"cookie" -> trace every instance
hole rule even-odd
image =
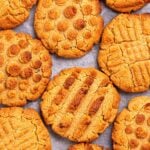
[[[99,41],[101,34],[103,26],[103,20],[101,16],[98,15],[101,11],[101,6],[99,0],[64,0],[39,0],[38,6],[36,11],[35,18],[34,26],[38,37],[40,38],[44,45],[51,53],[55,53],[59,56],[67,58],[75,58],[80,57],[84,55],[89,51],[92,49],[93,45]]]
[[[128,12],[135,11],[141,8],[149,2],[150,2],[150,0],[127,0],[129,1],[125,0],[106,0],[106,5],[112,9],[119,12]]]
[[[30,10],[34,4],[35,4],[37,0],[0,0],[0,28],[3,29],[8,29],[13,28],[21,24],[28,18],[30,11]]]
[[[25,109],[17,107],[11,107],[7,108],[1,108],[0,111],[0,150],[8,149],[11,150],[21,150],[28,150],[26,149],[34,150],[38,149],[39,150],[51,150],[51,146],[49,134],[47,130],[37,112],[33,109],[27,108],[29,109]]]
[[[22,106],[26,104],[28,99],[32,101],[35,100],[40,97],[40,96],[43,92],[48,84],[51,73],[51,58],[48,51],[44,47],[39,40],[33,39],[30,35],[23,33],[17,33],[13,31],[9,30],[4,30],[6,31],[0,31],[0,104],[2,104],[10,106]]]
[[[72,141],[79,142],[88,142],[98,138],[99,134],[103,132],[109,125],[114,119],[116,115],[119,103],[120,98],[118,93],[111,83],[106,75],[97,70],[93,68],[71,68],[62,71],[51,80],[48,86],[47,91],[43,94],[42,99],[41,108],[44,119],[47,125],[51,125],[53,130],[58,134],[63,137],[67,138]]]
[[[128,108],[123,109],[122,111],[117,117],[116,121],[115,121],[112,135],[113,141],[113,146],[114,150],[128,150],[132,149],[137,150],[150,150],[150,106],[150,97],[142,96],[138,97],[136,97],[131,100],[128,105]]]
[[[150,61],[150,30],[149,26],[150,22],[150,14],[140,14],[142,15],[134,14],[121,14],[116,17],[108,24],[104,30],[102,37],[102,41],[100,49],[98,58],[99,64],[102,70],[103,71],[108,75],[114,84],[124,91],[129,92],[140,92],[148,90],[150,85],[150,67],[149,69]]]
[[[104,149],[104,147],[94,144],[84,143],[79,143],[81,144],[77,144],[70,146],[68,150],[110,150],[108,149]]]

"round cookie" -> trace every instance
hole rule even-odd
[[[0,111],[0,150],[8,149],[11,150],[15,149],[16,150],[23,150],[27,149],[34,150],[38,149],[39,150],[51,150],[51,144],[49,134],[47,130],[37,112],[33,109],[25,109],[17,107],[10,107],[8,108],[1,108]]]
[[[35,100],[40,97],[40,96],[44,91],[49,81],[49,80],[51,73],[51,58],[48,51],[44,47],[39,40],[33,39],[30,35],[23,33],[17,33],[13,31],[9,30],[4,30],[6,31],[0,31],[0,104],[2,104],[10,106],[22,106],[26,104],[28,99],[32,101]]]
[[[127,0],[129,1],[125,0],[106,0],[106,5],[112,9],[119,12],[128,12],[135,11],[141,8],[149,2],[150,2],[150,0]]]
[[[70,146],[68,150],[110,150],[108,149],[104,149],[104,147],[94,144],[84,143],[81,143],[77,144]]]
[[[130,149],[139,150],[150,150],[150,97],[142,96],[140,97],[138,97],[134,98],[130,101],[127,109],[126,108],[122,110],[122,111],[118,116],[114,124],[114,126],[112,134],[113,142],[114,142],[113,145],[114,150],[132,150]]]
[[[21,24],[28,18],[30,11],[30,10],[34,4],[35,4],[37,0],[0,0],[0,9],[1,7],[0,14],[0,28],[3,29],[8,29],[13,28]]]
[[[121,14],[116,17],[108,24],[104,30],[102,37],[102,41],[99,53],[98,60],[100,66],[102,70],[103,71],[108,75],[113,83],[117,86],[124,91],[129,92],[140,92],[148,90],[150,85],[150,67],[149,69],[150,61],[150,30],[149,26],[150,22],[150,14],[140,14],[142,15],[134,14]]]
[[[103,132],[115,118],[118,108],[120,98],[118,93],[111,83],[106,75],[97,70],[93,68],[71,68],[62,71],[51,80],[48,86],[47,90],[42,97],[43,101],[41,103],[41,108],[44,119],[47,125],[51,125],[53,130],[58,134],[73,141],[80,142],[88,142],[98,138],[99,134]]]
[[[37,35],[41,40],[46,48],[50,50],[51,53],[55,53],[59,56],[67,58],[75,58],[80,57],[84,55],[89,51],[92,49],[93,45],[99,41],[101,34],[103,26],[103,20],[101,16],[98,15],[101,11],[101,6],[99,0],[64,0],[39,0],[39,1],[35,16],[35,20],[34,25]]]

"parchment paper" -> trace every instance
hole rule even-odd
[[[52,56],[53,60],[53,70],[52,77],[56,74],[61,70],[65,68],[77,66],[88,67],[93,67],[98,68],[97,61],[97,57],[99,46],[100,45],[96,45],[88,54],[81,58],[77,59],[68,59],[58,58],[58,57],[54,55]],[[73,143],[66,139],[62,138],[54,133],[50,128],[51,127],[48,127],[51,138],[52,145],[52,149],[55,150],[67,150],[70,144],[74,144]],[[29,19],[23,24],[15,29],[18,33],[20,31],[29,33],[34,37],[36,37],[33,27],[34,14],[36,6],[32,9]],[[112,125],[108,128],[107,128],[105,132],[95,141],[92,143],[96,143],[110,148],[111,150],[112,148],[111,133]],[[119,91],[121,95],[121,101],[119,109],[119,111],[123,110],[121,109],[127,106],[128,102],[132,97],[140,95],[150,95],[150,91],[144,93],[134,94],[125,93],[119,90]],[[102,15],[104,19],[105,25],[115,16],[117,15],[117,13],[108,8],[103,4],[102,3],[102,7],[103,7],[101,15]],[[34,108],[40,113],[39,105],[40,101],[40,98],[38,101],[34,102],[28,102],[28,104],[24,107],[30,107]],[[135,12],[136,13],[143,13],[145,12],[150,13],[150,4],[148,4],[140,10]]]

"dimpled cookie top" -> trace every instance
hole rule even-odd
[[[146,4],[149,2],[150,2],[150,0],[106,0],[106,4],[111,8],[119,12],[128,12],[135,11],[141,8]]]
[[[50,77],[51,71],[51,58],[47,50],[42,45],[40,41],[38,40],[32,39],[30,35],[23,33],[15,33],[14,31],[8,30],[4,30],[6,31],[0,31],[0,103],[3,104],[11,106],[22,106],[26,104],[27,100],[35,100],[40,97],[44,90],[45,89]]]
[[[0,28],[5,29],[13,28],[19,25],[25,21],[28,17],[29,16],[30,8],[35,4],[37,0],[0,0]]]
[[[55,53],[60,56],[68,58],[75,58],[80,57],[86,54],[87,52],[88,51],[92,49],[94,43],[97,43],[99,40],[103,26],[103,20],[99,14],[101,10],[101,6],[99,0],[39,0],[39,1],[35,16],[35,20],[34,24],[37,35],[42,41],[46,48],[49,49],[51,53]]]
[[[125,108],[118,116],[114,124],[114,127],[112,135],[113,141],[114,142],[113,145],[114,150],[150,150],[150,97],[140,96],[142,97],[138,97],[134,98],[130,101],[127,109]]]
[[[98,58],[99,64],[102,70],[103,71],[107,74],[116,86],[127,92],[139,92],[148,90],[150,85],[150,29],[150,14],[140,14],[142,15],[134,14],[120,14],[111,21],[105,28],[102,36],[102,40]]]

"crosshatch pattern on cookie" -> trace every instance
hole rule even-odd
[[[108,75],[115,85],[116,85],[123,90],[129,92],[139,92],[148,90],[150,85],[150,67],[149,69],[150,61],[150,30],[149,26],[150,22],[150,14],[135,15],[133,14],[123,14],[119,15],[110,22],[106,27],[103,33],[102,41],[100,49],[98,58],[99,64],[102,70],[103,71]]]
[[[107,76],[95,69],[91,68],[85,68],[87,69],[79,68],[73,68],[71,69],[67,69],[63,71],[58,75],[54,77],[54,79],[50,82],[47,90],[44,94],[42,98],[43,100],[41,104],[41,108],[44,119],[47,125],[52,125],[52,128],[56,133],[73,141],[84,142],[92,141],[98,137],[98,134],[103,132],[109,125],[114,119],[115,115],[116,115],[120,99],[118,93],[110,82]]]
[[[97,0],[52,0],[39,0],[39,3],[36,11],[35,18],[34,26],[38,37],[41,39],[46,48],[50,50],[51,53],[55,53],[60,56],[69,58],[73,58],[80,57],[86,54],[87,52],[88,51],[92,49],[93,45],[94,44],[98,42],[101,35],[102,30],[103,26],[103,20],[101,16],[99,16],[99,15],[101,11],[101,6],[99,1]]]

